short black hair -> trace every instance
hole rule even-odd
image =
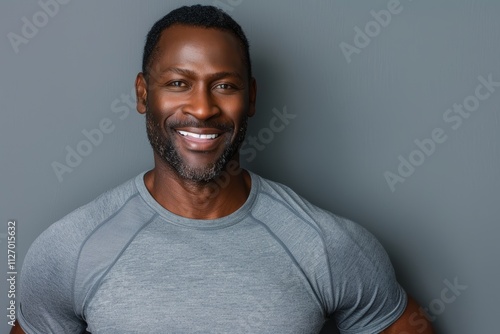
[[[192,6],[184,6],[173,10],[155,23],[147,35],[146,42],[144,48],[142,64],[142,72],[147,76],[149,67],[154,57],[157,47],[158,42],[163,31],[168,28],[174,25],[184,25],[207,28],[212,28],[232,32],[239,41],[244,52],[244,63],[246,64],[249,81],[252,75],[251,63],[249,49],[249,43],[240,25],[226,13],[223,10],[213,6],[194,5]]]

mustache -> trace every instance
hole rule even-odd
[[[194,120],[182,121],[178,121],[172,120],[174,121],[166,121],[165,126],[172,129],[179,128],[184,128],[188,127],[195,128],[211,128],[223,131],[231,131],[235,128],[232,125],[215,121],[198,121]]]

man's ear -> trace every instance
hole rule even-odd
[[[251,117],[255,114],[256,110],[256,103],[257,89],[257,85],[256,81],[254,77],[252,77],[250,82],[249,91],[249,109],[248,116]]]
[[[136,99],[137,101],[136,107],[138,112],[142,114],[146,112],[147,107],[146,103],[147,99],[147,83],[144,75],[141,71],[137,76],[135,82]]]

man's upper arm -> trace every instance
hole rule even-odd
[[[330,310],[329,316],[335,319],[340,331],[344,333],[379,332],[386,328],[402,315],[407,303],[406,293],[398,283],[390,259],[382,246],[374,236],[361,226],[343,218],[337,218],[337,231],[328,231],[329,225],[323,225],[328,246],[329,264],[333,286],[333,296],[341,296],[341,298],[333,298],[333,306]]]
[[[404,312],[391,326],[384,330],[381,334],[433,334],[434,332],[430,323],[425,317],[419,310],[419,306],[412,298],[408,296],[408,303],[406,308]]]
[[[62,332],[71,333],[81,332],[84,325],[74,312],[72,287],[73,279],[74,265],[78,255],[79,244],[75,234],[68,231],[68,222],[58,222],[47,229],[33,242],[24,260],[19,281],[19,289],[17,321],[23,328],[23,332],[32,333],[58,333]],[[21,329],[18,324],[14,330]]]

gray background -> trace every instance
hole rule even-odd
[[[498,327],[499,274],[500,158],[499,138],[500,87],[455,130],[442,119],[445,111],[474,93],[480,75],[500,82],[500,1],[471,1],[401,0],[400,14],[392,15],[390,23],[374,33],[368,46],[359,49],[348,62],[339,45],[344,42],[354,46],[355,29],[375,20],[369,11],[386,9],[390,0],[342,1],[307,1],[221,0],[248,34],[259,90],[257,115],[251,120],[250,134],[268,141],[253,160],[243,156],[245,166],[271,179],[285,183],[316,204],[360,223],[376,235],[387,249],[403,286],[424,306],[432,309],[437,333],[494,333]],[[100,194],[152,166],[152,153],[146,138],[143,118],[119,98],[130,94],[136,73],[140,70],[141,51],[146,33],[156,20],[178,5],[196,1],[72,1],[65,5],[16,53],[8,38],[8,33],[22,34],[23,16],[30,20],[42,9],[36,0],[0,2],[1,100],[0,147],[1,151],[0,196],[1,215],[0,248],[6,254],[6,224],[9,219],[17,219],[17,267],[34,239],[54,221]],[[417,147],[414,141],[429,138],[434,128],[441,128],[448,138],[402,183],[397,183],[393,192],[383,176],[386,171],[397,173],[400,155],[407,159]],[[65,163],[66,145],[74,149],[85,138],[81,131],[94,129],[107,117],[114,127],[81,163],[59,181],[51,165],[54,161]],[[272,109],[284,109],[297,116],[280,132],[273,133],[272,141],[264,133],[274,115]],[[468,286],[452,303],[444,303],[441,298],[446,280]],[[1,309],[7,305],[6,281],[0,284]],[[0,332],[7,332],[6,316],[1,316]],[[6,255],[0,257],[0,266],[6,272]],[[199,2],[212,5],[213,0]]]

